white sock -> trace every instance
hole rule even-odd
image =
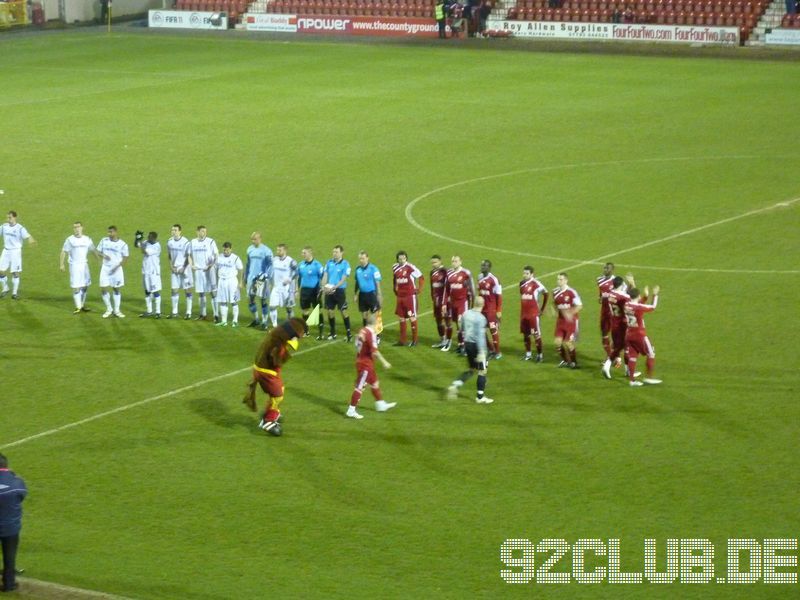
[[[15,295],[18,293],[19,286],[20,282],[20,277],[12,277],[12,294]]]
[[[171,311],[173,315],[178,313],[178,307],[179,295],[176,293],[172,293],[171,297],[172,309]]]
[[[73,298],[76,309],[80,309],[82,306],[82,294],[80,290],[78,290],[73,292]]]
[[[116,312],[120,312],[121,298],[121,294],[119,290],[115,290],[113,295],[113,299],[114,311]]]
[[[3,275],[4,276],[0,276],[0,284],[2,284],[2,287],[3,291],[8,291],[7,276]]]
[[[155,297],[155,312],[158,314],[162,313],[161,312],[161,298],[160,294],[156,296]]]
[[[101,294],[102,299],[106,307],[107,311],[112,311],[111,301],[110,294],[108,291],[102,291]]]
[[[186,313],[187,315],[191,315],[192,311],[192,307],[193,299],[192,295],[188,294],[186,296]]]
[[[85,304],[86,297],[87,295],[87,288],[82,288],[80,292],[81,296],[81,306],[82,308]]]
[[[152,299],[150,295],[145,296],[146,306],[146,313],[149,313],[148,314],[152,313]]]
[[[239,308],[238,304],[234,304],[232,308],[232,310],[233,322],[238,323],[239,315]]]
[[[269,314],[270,320],[272,324],[273,328],[277,326],[278,309],[270,309]]]
[[[200,315],[201,316],[206,316],[207,312],[207,307],[206,298],[204,294],[201,294],[199,299]]]
[[[214,317],[218,317],[219,315],[219,304],[216,298],[212,296],[211,302],[212,304],[212,308]]]
[[[221,311],[221,316],[220,318],[222,323],[226,323],[227,322],[228,310],[228,304],[224,303],[219,306],[220,313]]]

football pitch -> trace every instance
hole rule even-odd
[[[76,32],[0,37],[4,68],[0,80],[0,213],[14,210],[39,244],[25,247],[20,300],[0,299],[3,381],[0,403],[0,449],[29,486],[18,562],[30,578],[135,598],[525,598],[795,597],[796,584],[723,585],[728,539],[797,539],[800,434],[798,335],[800,190],[797,152],[800,63],[788,62],[507,51],[475,47],[449,48],[221,36]],[[351,345],[305,338],[285,369],[284,436],[267,437],[240,401],[262,331],[218,329],[205,322],[136,319],[144,309],[134,231],[157,230],[164,244],[174,222],[191,238],[199,223],[243,257],[252,230],[260,230],[269,246],[286,243],[295,259],[307,244],[324,263],[337,243],[354,267],[363,248],[389,281],[396,251],[403,249],[427,277],[430,255],[460,255],[476,276],[484,258],[506,288],[501,338],[503,358],[490,364],[487,392],[495,404],[476,405],[470,380],[456,401],[445,400],[444,389],[466,367],[462,358],[430,348],[437,339],[427,286],[421,302],[419,347],[398,349],[392,292],[386,283],[384,354],[394,367],[378,371],[385,397],[399,406],[380,415],[365,393],[361,421],[343,418],[355,377]],[[667,539],[707,539],[715,546],[712,583],[659,585],[583,585],[574,580],[574,546],[548,570],[567,575],[568,585],[539,585],[552,550],[533,553],[538,576],[525,586],[505,583],[500,552],[505,540],[600,540],[605,552],[620,539],[622,572],[644,572],[644,539],[656,539],[658,569],[665,572]],[[630,389],[619,370],[604,380],[595,280],[606,260],[662,292],[658,309],[646,319],[663,385]],[[564,270],[584,301],[576,371],[556,368],[552,316],[543,317],[545,363],[522,362],[517,281],[528,263],[550,289]],[[58,270],[58,254],[76,219],[96,243],[113,223],[132,247],[121,307],[128,319],[103,319],[94,261],[87,314],[74,315],[68,277]],[[586,553],[586,571],[609,566],[603,551]],[[778,572],[798,573],[797,549],[782,552],[796,561]]]

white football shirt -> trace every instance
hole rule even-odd
[[[84,264],[88,262],[87,256],[90,251],[95,249],[94,243],[90,237],[83,235],[79,237],[72,235],[65,240],[62,250],[67,253],[69,264]]]
[[[30,238],[30,235],[25,228],[19,222],[12,226],[8,223],[4,223],[0,228],[0,235],[2,235],[4,239],[4,248],[8,250],[13,250],[20,249],[22,246],[23,240]]]
[[[236,254],[232,253],[226,257],[224,254],[220,255],[217,260],[218,278],[221,280],[235,278],[237,277],[237,272],[243,270],[243,264],[240,258]]]
[[[160,275],[160,263],[161,247],[159,242],[151,243],[142,241],[142,246],[144,253],[142,265],[142,273],[146,275]]]
[[[173,267],[178,268],[184,267],[187,263],[191,246],[189,240],[183,236],[176,240],[172,237],[167,241],[168,254]]]
[[[103,260],[103,265],[110,268],[114,268],[120,264],[124,258],[129,256],[129,248],[126,242],[121,239],[114,241],[107,237],[103,237],[97,247],[97,250],[105,256]]]

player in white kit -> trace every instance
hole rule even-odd
[[[238,327],[239,307],[240,295],[243,288],[243,275],[244,267],[240,258],[232,252],[232,246],[231,242],[224,242],[223,251],[217,260],[217,274],[218,278],[217,301],[220,312],[220,322],[215,326],[226,327],[229,308],[233,307],[231,327]]]
[[[149,232],[147,240],[139,244],[143,254],[142,269],[142,274],[145,296],[146,312],[138,315],[143,318],[150,318],[161,319],[161,291],[162,287],[160,262],[161,246],[157,240],[158,234],[153,231]]]
[[[68,256],[70,280],[70,287],[72,288],[75,307],[73,314],[90,311],[85,305],[87,290],[91,282],[88,260],[88,253],[98,254],[91,238],[83,234],[83,227],[81,222],[77,221],[73,225],[73,235],[69,236],[64,242],[60,256],[60,271],[65,272],[65,260]]]
[[[125,318],[120,310],[121,302],[121,289],[124,285],[124,276],[123,267],[126,263],[129,256],[129,249],[127,243],[119,237],[117,227],[112,225],[107,230],[108,236],[101,239],[96,248],[102,259],[99,281],[101,296],[106,308],[103,318],[109,318],[112,314],[118,318]],[[112,305],[112,289],[113,291],[113,308]]]
[[[201,224],[197,229],[197,237],[191,241],[191,253],[190,257],[195,278],[195,290],[199,296],[200,315],[197,320],[206,320],[206,293],[210,294],[213,314],[215,322],[219,321],[217,300],[216,302],[217,291],[216,270],[215,266],[219,253],[216,243],[213,239],[207,236],[207,228]]]
[[[0,226],[0,233],[4,240],[4,248],[0,256],[0,299],[8,294],[9,288],[7,281],[7,273],[12,272],[12,299],[18,299],[18,293],[22,268],[22,260],[21,256],[23,241],[27,239],[30,245],[36,244],[35,239],[30,235],[25,227],[17,222],[17,212],[9,211],[7,215],[7,222]]]
[[[191,245],[188,239],[182,235],[182,229],[180,224],[174,224],[171,229],[171,236],[167,243],[167,247],[171,270],[171,313],[167,318],[178,318],[179,290],[184,289],[186,301],[186,311],[184,319],[190,319],[192,311],[192,298],[193,278],[190,258],[191,252]]]
[[[297,280],[297,262],[287,254],[287,244],[277,244],[276,253],[272,260],[270,307],[270,319],[273,328],[277,326],[278,318],[278,307],[286,307],[287,319],[291,319],[293,315],[293,308],[295,301],[295,292]],[[266,330],[266,322],[262,327]]]

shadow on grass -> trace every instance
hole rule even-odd
[[[223,402],[218,399],[205,397],[193,400],[190,405],[191,410],[215,426],[228,429],[243,428],[255,435],[263,434],[256,426],[257,422],[256,413],[252,413],[238,401]]]
[[[295,397],[299,399],[305,400],[311,403],[326,409],[335,414],[341,416],[346,409],[347,404],[347,400],[332,399],[315,394],[302,389],[296,388],[292,392]]]

